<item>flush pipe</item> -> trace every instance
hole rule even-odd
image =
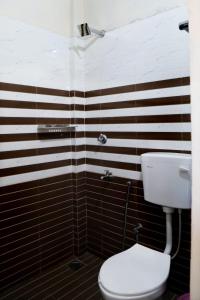
[[[166,246],[164,252],[166,254],[170,255],[172,248],[172,214],[174,211],[174,209],[172,208],[167,207],[163,207],[163,211],[166,215]]]

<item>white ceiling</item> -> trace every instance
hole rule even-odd
[[[93,26],[107,30],[110,30],[128,24],[137,20],[149,17],[167,10],[186,5],[188,0],[84,0],[85,8],[85,17],[90,25]]]
[[[0,16],[5,16],[16,19],[30,25],[37,26],[65,36],[71,36],[74,24],[78,22],[82,19],[83,13],[83,6],[84,0],[0,0]]]
[[[35,26],[38,26],[56,33],[66,36],[71,36],[76,29],[76,25],[83,22],[87,22],[92,26],[102,29],[109,30],[125,25],[138,19],[145,18],[166,10],[185,5],[188,0],[0,0],[0,16],[7,16]]]

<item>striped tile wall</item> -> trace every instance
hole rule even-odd
[[[1,207],[0,228],[1,234],[0,259],[0,281],[2,290],[34,274],[38,274],[53,264],[74,254],[79,255],[88,250],[105,258],[121,250],[123,219],[127,180],[133,181],[128,215],[126,246],[131,246],[135,241],[133,225],[140,222],[144,225],[140,235],[140,243],[162,251],[165,243],[165,220],[161,208],[144,202],[141,175],[140,154],[149,151],[168,151],[189,153],[191,148],[190,133],[190,106],[189,77],[160,81],[86,92],[76,91],[65,91],[4,83],[0,83],[0,188]],[[172,265],[170,280],[170,287],[179,292],[188,290],[190,245],[190,212],[184,212],[183,221],[183,236],[181,252]],[[37,124],[73,124],[77,126],[76,133],[64,136],[38,136],[37,131]],[[102,182],[99,177],[106,169],[112,170],[114,176],[111,183]],[[97,142],[97,137],[100,132],[107,133],[108,143],[101,147]],[[177,230],[177,218],[174,218],[175,234]],[[177,243],[175,238],[174,247]]]
[[[37,135],[37,124],[75,124],[74,109],[79,109],[79,123],[84,124],[84,100],[81,93],[42,88],[4,83],[0,83],[0,291],[26,278],[40,273],[47,268],[76,253],[85,252],[86,244],[86,209],[84,204],[85,196],[85,149],[84,132],[80,131],[78,134],[52,135]]]
[[[165,217],[160,207],[144,202],[141,173],[140,154],[151,151],[164,151],[190,153],[191,147],[190,100],[189,78],[178,78],[169,80],[125,86],[87,92],[86,118],[87,182],[87,209],[88,249],[92,252],[105,258],[121,251],[124,219],[125,201],[128,180],[132,180],[132,188],[127,218],[126,247],[130,247],[135,241],[133,230],[135,224],[142,223],[143,227],[140,233],[140,243],[161,251],[165,248]],[[190,211],[184,211],[183,216],[183,235],[180,254],[173,262],[169,282],[170,288],[179,293],[189,290],[190,238]],[[100,177],[106,168],[113,172],[114,177],[111,182],[101,182]],[[96,138],[101,132],[107,134],[108,140],[107,145],[98,145]],[[174,252],[177,244],[177,214],[174,214]]]

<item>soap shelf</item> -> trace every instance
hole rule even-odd
[[[37,133],[62,133],[71,132],[75,132],[77,126],[73,125],[67,125],[63,124],[65,125],[60,124],[54,125],[50,124],[52,125],[38,125],[37,131],[39,132]]]

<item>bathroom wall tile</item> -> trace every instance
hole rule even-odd
[[[184,153],[190,153],[191,145],[188,46],[188,36],[179,32],[177,23],[188,17],[185,8],[178,8],[106,33],[105,39],[99,39],[85,51],[81,51],[79,46],[88,43],[78,39],[70,40],[51,33],[4,17],[0,19],[0,28],[7,29],[1,36],[2,47],[0,53],[2,67],[0,74],[1,103],[0,136],[1,146],[0,155],[1,181],[2,227],[2,257],[5,261],[0,276],[3,289],[33,274],[43,271],[69,257],[74,253],[78,255],[88,250],[99,256],[106,258],[120,251],[123,231],[124,209],[128,180],[132,181],[125,246],[128,248],[137,241],[132,228],[137,223],[143,223],[143,228],[139,236],[141,244],[162,251],[165,243],[165,220],[161,209],[144,201],[141,177],[140,154],[150,151],[168,151]],[[181,252],[173,263],[169,280],[169,287],[182,293],[188,289],[190,247],[190,214],[186,212],[183,218],[183,239]],[[76,133],[63,138],[42,139],[37,133],[37,124],[77,124]],[[102,182],[100,178],[105,169],[110,169],[114,176],[111,182]],[[108,143],[104,146],[99,145],[97,139],[99,132],[105,132],[108,136]],[[84,56],[87,62],[84,75],[83,69]],[[76,76],[75,80],[69,80],[72,73]],[[84,86],[84,77],[86,81],[86,93]],[[17,238],[13,244],[12,236]],[[26,39],[26,46],[22,47]]]
[[[48,136],[48,139],[40,137],[37,133],[37,124],[54,124],[70,122],[72,115],[71,110],[73,109],[68,91],[55,89],[39,88],[16,84],[1,84],[2,94],[6,98],[0,102],[1,120],[1,131],[0,140],[1,144],[0,159],[0,167],[1,181],[0,185],[1,201],[1,255],[2,265],[0,277],[2,291],[19,282],[50,267],[71,256],[74,252],[74,224],[73,217],[74,193],[73,186],[74,182],[72,164],[79,166],[85,162],[84,146],[82,142],[77,140],[77,148],[73,143],[74,136],[62,137]],[[83,249],[83,237],[87,235],[84,233],[79,240]],[[77,195],[82,195],[84,188],[78,190]],[[72,155],[76,150],[76,156]]]
[[[187,18],[186,8],[178,8],[147,19],[138,21],[119,29],[107,33],[105,39],[100,39],[90,48],[86,52],[86,84],[87,89],[86,96],[86,125],[87,187],[87,215],[88,249],[94,253],[106,258],[121,251],[122,247],[125,203],[127,191],[127,180],[132,182],[127,219],[127,226],[125,244],[126,248],[130,247],[137,241],[132,228],[139,222],[143,225],[139,235],[139,243],[162,252],[165,246],[165,217],[160,207],[147,203],[144,199],[140,163],[140,155],[146,152],[168,152],[191,153],[190,95],[188,35],[183,35],[178,29],[178,23],[183,19]],[[185,212],[183,223],[184,230],[182,242],[182,249],[172,264],[169,280],[169,288],[179,293],[188,292],[188,288],[190,248],[189,219],[190,212]],[[102,182],[100,178],[106,168],[113,172],[113,177],[110,182]],[[107,135],[109,141],[104,145],[100,145],[96,139],[101,132]],[[178,239],[174,237],[173,244],[173,253],[175,252]],[[177,235],[177,219],[174,224],[175,236]],[[130,42],[134,36],[134,43]],[[177,280],[184,283],[177,284]]]
[[[173,9],[142,20],[137,21],[117,29],[107,32],[103,39],[97,39],[95,43],[85,51],[86,63],[86,90],[90,90],[101,89],[130,84],[149,82],[158,80],[188,76],[189,72],[189,49],[188,35],[179,31],[178,24],[188,18],[187,10],[184,6],[179,8]],[[144,85],[140,87],[144,90]]]

